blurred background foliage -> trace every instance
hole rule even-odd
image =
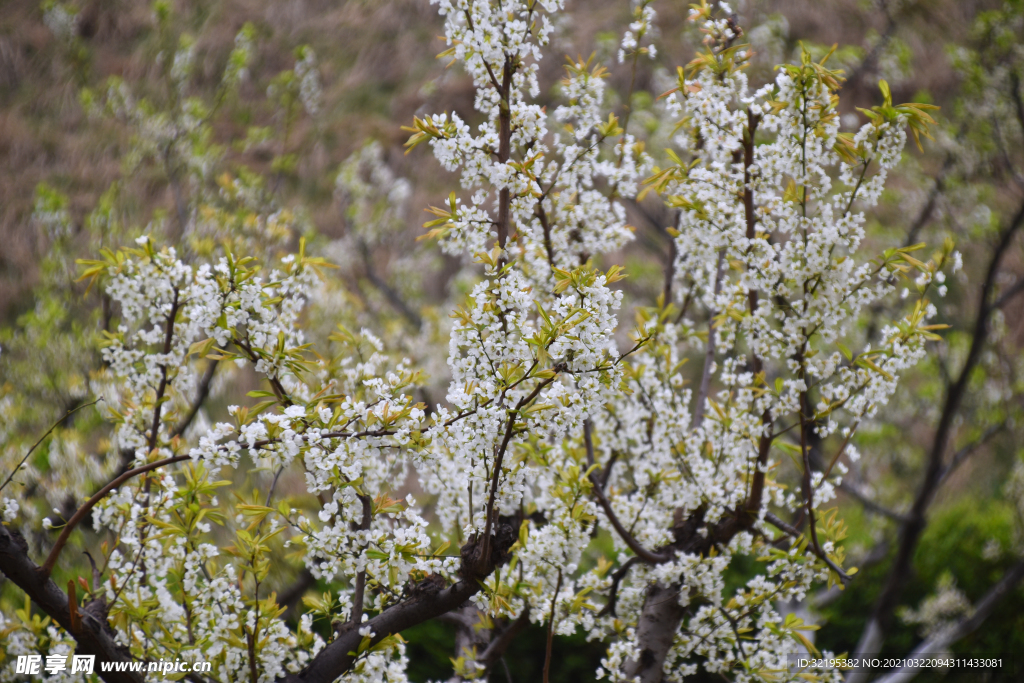
[[[428,368],[431,380],[423,399],[435,404],[444,394],[446,368],[419,352],[447,334],[444,310],[470,286],[477,270],[416,239],[427,216],[420,209],[441,202],[456,180],[421,153],[403,154],[401,126],[428,112],[455,110],[473,122],[471,79],[434,57],[444,49],[440,19],[427,0],[160,0],[155,3],[120,0],[1,0],[0,5],[0,425],[0,443],[13,453],[40,436],[54,419],[90,400],[90,381],[100,362],[95,340],[112,315],[102,296],[77,280],[75,260],[159,231],[186,252],[203,253],[221,233],[203,231],[202,225],[229,225],[239,248],[255,250],[297,245],[300,237],[338,266],[338,286],[308,314],[324,336],[339,322],[369,329]],[[811,598],[819,647],[852,652],[893,568],[903,522],[922,488],[942,414],[964,373],[964,391],[953,401],[950,434],[937,448],[947,468],[927,500],[927,524],[916,546],[882,654],[906,655],[936,626],[961,617],[1021,558],[1024,488],[1020,462],[1024,318],[1024,252],[1015,226],[999,252],[1023,198],[1022,3],[966,0],[745,0],[732,5],[757,54],[751,77],[764,82],[773,64],[793,59],[802,43],[820,58],[837,43],[832,63],[846,69],[842,112],[846,130],[864,121],[856,109],[879,103],[878,79],[889,81],[895,100],[938,104],[941,131],[921,152],[910,146],[881,206],[871,218],[872,239],[885,244],[939,243],[951,235],[964,255],[964,269],[939,309],[951,328],[928,361],[908,378],[887,414],[888,427],[866,425],[854,442],[863,457],[852,465],[838,503],[849,527],[848,556],[862,570],[846,592],[827,591]],[[637,71],[630,125],[641,137],[664,138],[657,97],[672,86],[675,65],[688,63],[700,36],[686,23],[687,2],[658,1],[658,60]],[[85,473],[66,482],[64,497],[40,505],[68,511],[118,464],[85,455],[106,452],[100,412],[85,410],[66,420],[31,462],[41,477],[68,476],[62,461],[89,462]],[[626,0],[570,0],[551,54],[589,55],[609,65],[611,91],[627,92],[632,74],[615,60],[620,30],[632,16]],[[652,301],[660,291],[670,247],[663,229],[672,216],[653,199],[631,208],[638,240],[615,259],[627,265],[626,298]],[[952,647],[956,653],[1013,656],[1024,673],[1024,594],[1019,587],[1004,598],[980,629]],[[439,679],[451,675],[455,626],[431,622],[408,632],[411,680]],[[552,681],[591,681],[603,648],[580,637],[555,639]],[[540,628],[525,631],[493,674],[495,680],[538,681],[546,636]],[[235,372],[213,394],[211,414],[255,386],[253,378]],[[921,673],[921,681],[1017,680],[955,671]],[[541,85],[556,93],[562,63],[552,58],[541,63]],[[989,270],[992,286],[981,299]]]

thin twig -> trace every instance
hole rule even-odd
[[[839,576],[841,581],[845,584],[852,580],[850,576],[819,548],[819,547],[809,546],[816,556],[824,562],[833,571]],[[799,530],[784,522],[771,512],[765,513],[765,520],[773,526],[796,539],[800,538],[802,535]]]
[[[598,616],[603,616],[609,614],[616,617],[616,607],[617,603],[619,586],[634,564],[638,561],[638,557],[635,556],[630,558],[624,563],[612,574],[612,583],[609,589],[609,594],[608,601],[598,614]]]
[[[168,383],[168,363],[160,364],[161,377],[160,382],[156,390],[153,418],[148,441],[148,453],[152,453],[156,446],[158,439],[161,420],[163,401]],[[174,326],[179,308],[179,290],[175,288],[170,312],[168,316],[164,343],[162,352],[165,356],[170,353],[173,341]]]
[[[398,292],[379,276],[373,266],[369,246],[363,238],[359,237],[358,242],[363,258],[364,272],[370,283],[382,293],[394,309],[404,317],[417,329],[422,328],[422,317],[408,305]]]
[[[616,515],[597,478],[591,472],[590,479],[592,486],[592,491],[605,513],[613,527],[624,542],[640,559],[649,564],[661,564],[670,560],[672,555],[655,553],[643,547],[622,524]],[[588,466],[593,464],[594,454],[590,423],[587,419],[584,423],[584,439],[586,447]]]
[[[61,424],[71,415],[78,411],[87,407],[92,406],[103,400],[101,397],[89,403],[81,405],[71,410],[67,411],[65,415],[58,420],[33,444],[0,487],[0,492],[11,482],[13,478],[38,446]]]
[[[545,661],[543,669],[543,683],[549,683],[550,666],[552,657],[552,652],[554,629],[555,616],[557,605],[558,592],[560,592],[562,581],[562,569],[559,567],[557,581],[554,593],[552,597],[547,633]]]
[[[1001,309],[1014,297],[1024,291],[1024,277],[1022,277],[1009,288],[1000,295],[998,299],[994,302],[992,307],[995,309]]]
[[[842,491],[856,500],[866,509],[877,514],[887,517],[901,523],[905,523],[907,519],[906,515],[892,510],[878,503],[862,492],[850,483],[843,481],[837,486],[838,490]]]
[[[356,576],[352,604],[351,623],[358,627],[362,621],[366,576],[365,568],[358,572]],[[359,495],[358,497],[362,505],[362,520],[357,529],[365,532],[369,530],[372,516],[371,501],[370,497],[366,495]]]
[[[939,479],[940,485],[972,454],[996,435],[1006,428],[1008,421],[1004,420],[1003,422],[991,426],[976,440],[962,447],[954,454],[949,463],[942,472]]]
[[[709,318],[704,363],[699,391],[695,403],[690,426],[691,430],[699,427],[703,423],[706,402],[710,388],[711,373],[714,362],[716,342],[715,319],[717,311],[713,309],[709,311]],[[720,293],[725,255],[724,247],[718,254],[714,287],[714,296],[716,300]]]
[[[196,401],[191,406],[188,413],[178,424],[170,435],[172,439],[179,436],[183,435],[197,415],[203,404],[208,398],[218,361],[211,360],[201,381],[198,389]]]
[[[490,538],[500,474],[503,460],[514,432],[515,419],[521,409],[533,401],[545,387],[552,383],[557,376],[557,366],[555,375],[540,382],[529,395],[521,399],[514,408],[508,411],[508,420],[504,437],[496,455],[485,513],[486,514],[482,558],[486,563],[490,550]]]
[[[66,543],[71,533],[77,525],[89,512],[92,508],[112,491],[126,481],[136,476],[167,465],[191,459],[189,455],[180,455],[147,464],[128,471],[117,477],[105,486],[84,504],[80,507],[67,523],[40,570],[44,577],[49,577],[55,565],[59,555]]]
[[[481,656],[477,658],[476,662],[490,668],[498,660],[502,658],[508,647],[517,635],[529,625],[529,606],[526,605],[518,618],[511,623],[504,631],[491,641]]]

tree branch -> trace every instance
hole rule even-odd
[[[950,152],[946,157],[926,200],[925,204],[907,233],[904,243],[905,248],[917,243],[917,236],[931,218],[938,201],[938,198],[945,186],[945,176],[953,168],[954,155]]]
[[[543,683],[549,683],[550,679],[550,668],[552,656],[552,650],[558,594],[560,591],[563,577],[561,568],[559,568],[557,581],[554,593],[552,597],[549,619],[548,619],[545,657],[542,676]]]
[[[478,657],[476,661],[488,669],[501,658],[511,643],[529,624],[529,606],[526,605],[518,618],[514,621],[494,639],[490,643],[482,655]]]
[[[848,88],[856,84],[870,71],[874,68],[899,25],[883,0],[881,7],[886,17],[887,23],[884,31],[869,53],[853,71],[844,85]]]
[[[18,531],[0,525],[0,572],[16,585],[46,614],[77,640],[76,653],[95,656],[102,662],[128,662],[133,661],[129,653],[116,644],[115,634],[106,621],[104,600],[93,601],[78,611],[78,628],[73,628],[68,596],[29,557],[27,543]],[[105,671],[98,667],[98,674],[107,683],[142,683],[144,677],[138,673]]]
[[[149,454],[155,449],[158,439],[164,397],[168,382],[168,363],[160,365],[161,379],[156,391],[153,419],[147,444]],[[179,308],[179,290],[175,287],[171,310],[168,316],[167,321],[164,344],[162,353],[166,356],[170,353],[172,347],[174,326]]]
[[[614,512],[610,503],[603,490],[601,483],[592,472],[589,476],[592,486],[592,491],[605,513],[614,529],[626,545],[643,561],[649,564],[661,564],[671,559],[671,554],[661,554],[652,552],[643,547],[622,524]],[[588,465],[594,465],[594,452],[591,434],[591,426],[589,420],[585,420],[583,429]]]
[[[679,601],[680,590],[687,590],[677,585],[667,587],[659,583],[649,585],[637,628],[636,640],[640,648],[639,658],[627,660],[622,668],[626,680],[638,680],[642,683],[658,683],[662,680],[665,660],[685,612]]]
[[[278,605],[289,610],[281,617],[286,621],[296,619],[295,610],[300,600],[308,589],[316,584],[316,579],[308,569],[304,567],[299,573],[295,581],[280,593],[277,600]]]
[[[363,257],[364,271],[369,282],[382,293],[394,309],[404,317],[417,329],[422,328],[422,317],[405,302],[396,290],[391,287],[385,280],[378,275],[373,267],[369,247],[364,239],[358,237],[358,243]]]
[[[603,616],[609,614],[613,616],[617,616],[615,611],[618,598],[618,594],[619,585],[639,558],[634,556],[621,565],[612,575],[612,583],[609,589],[609,596],[606,604],[598,614],[598,616]]]
[[[352,609],[350,623],[354,625],[357,629],[362,621],[364,600],[366,573],[365,569],[358,572],[356,576],[353,596],[352,601]],[[361,531],[366,531],[370,529],[372,513],[372,501],[368,495],[357,495],[362,505],[362,518],[360,523],[357,528]]]
[[[1024,291],[1024,277],[1022,277],[1010,287],[1000,295],[993,305],[993,309],[1001,309],[1014,297]]]
[[[509,550],[517,538],[517,530],[508,522],[499,525],[495,535],[496,543],[490,546],[492,552],[483,562],[466,560],[478,558],[480,540],[472,541],[462,547],[462,577],[453,586],[443,587],[444,579],[435,575],[430,576],[411,590],[408,598],[386,609],[360,626],[371,629],[370,646],[378,643],[385,638],[457,608],[482,589],[485,578],[507,560]],[[341,631],[332,642],[323,649],[300,674],[288,674],[277,679],[277,683],[331,683],[351,668],[360,656],[356,654],[363,638],[358,627],[349,626]]]
[[[178,424],[170,435],[172,439],[183,435],[197,415],[202,406],[208,397],[217,366],[219,361],[211,360],[201,380],[198,388],[197,397],[186,415]]]
[[[46,560],[39,570],[43,578],[48,578],[52,572],[61,551],[67,542],[70,535],[79,522],[90,512],[92,508],[112,491],[126,481],[140,474],[171,464],[191,459],[189,455],[182,455],[165,459],[144,465],[125,472],[110,482],[79,508],[66,524]]]
[[[883,506],[872,499],[854,486],[844,481],[839,484],[838,489],[856,500],[866,509],[877,514],[887,517],[901,523],[905,523],[908,519],[906,515],[897,512]]]
[[[509,99],[512,78],[515,68],[512,60],[507,54],[502,71],[502,79],[499,91],[500,98],[499,109],[499,148],[498,163],[503,164],[508,162],[511,152],[511,115]],[[499,191],[499,214],[497,223],[498,241],[499,246],[503,251],[509,234],[510,224],[510,189],[506,186]]]
[[[514,431],[515,418],[519,411],[535,399],[545,387],[552,383],[557,375],[557,366],[555,375],[540,382],[529,395],[521,399],[513,409],[509,410],[508,420],[504,437],[496,455],[485,513],[486,515],[482,554],[485,558],[490,555],[489,545],[495,505],[502,463]]]
[[[704,362],[699,390],[694,406],[694,411],[691,418],[690,429],[695,429],[701,425],[703,421],[706,402],[710,388],[711,369],[714,362],[716,341],[716,334],[714,324],[714,320],[717,314],[716,310],[710,310]],[[720,292],[725,254],[724,247],[718,254],[714,287],[714,294],[716,299]]]
[[[824,562],[833,571],[839,576],[844,585],[849,583],[852,579],[848,574],[825,554],[815,543],[808,547],[810,547],[816,556]],[[802,536],[800,531],[784,522],[771,512],[765,513],[765,520],[769,523],[793,538],[797,539]]]
[[[959,449],[950,460],[949,464],[943,469],[939,479],[939,485],[945,482],[948,477],[968,458],[979,448],[1007,427],[1007,420],[1004,421],[990,427],[977,439]]]

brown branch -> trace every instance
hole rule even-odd
[[[609,589],[609,594],[608,601],[598,614],[598,616],[603,616],[610,614],[613,616],[617,616],[615,611],[618,598],[618,590],[621,583],[632,567],[639,559],[635,556],[630,558],[617,569],[612,576],[612,583]]]
[[[592,486],[592,491],[616,532],[626,545],[643,561],[649,564],[659,564],[669,561],[672,557],[670,553],[661,554],[653,552],[643,547],[622,524],[616,515],[596,476],[592,472],[589,476]],[[591,433],[590,421],[585,419],[583,429],[588,465],[594,465],[594,451]]]
[[[994,302],[992,307],[995,309],[1001,309],[1011,300],[1016,296],[1022,292],[1024,292],[1024,277],[1022,277],[1009,288],[1000,295],[998,299]]]
[[[626,680],[638,680],[642,683],[660,683],[663,678],[664,663],[685,612],[679,601],[680,590],[686,590],[677,585],[665,587],[657,582],[649,586],[637,627],[636,638],[640,650],[639,657],[624,662],[623,669]]]
[[[896,32],[898,25],[884,1],[880,4],[887,21],[886,28],[870,52],[852,72],[844,85],[849,88],[856,84],[869,72],[874,69],[883,51]]]
[[[511,115],[509,99],[512,78],[515,68],[512,58],[506,55],[502,71],[502,79],[499,94],[500,98],[499,109],[499,146],[498,163],[503,164],[507,163],[510,157],[511,149]],[[510,189],[506,186],[499,191],[499,214],[497,223],[498,241],[499,247],[504,250],[510,227]]]
[[[1016,71],[1011,68],[1009,73],[1011,96],[1014,103],[1015,111],[1021,130],[1023,136],[1024,134],[1024,100],[1022,100],[1020,89],[1020,81]]]
[[[78,628],[73,628],[68,596],[29,558],[27,543],[19,532],[0,525],[0,572],[23,591],[36,605],[74,638],[77,643],[75,650],[77,654],[94,655],[100,662],[128,662],[133,661],[129,652],[116,643],[116,635],[107,623],[104,600],[93,601],[78,611]],[[107,683],[142,683],[144,677],[138,673],[108,671],[98,668],[98,675]]]
[[[669,236],[669,252],[665,270],[662,297],[663,305],[667,307],[672,302],[673,288],[676,272],[676,262],[678,254],[678,248],[675,239]],[[681,311],[685,313],[685,304]]]
[[[619,456],[618,451],[613,451],[610,456],[604,468],[602,469],[598,484],[602,491],[607,489],[607,486],[614,466]]]
[[[945,185],[945,176],[952,168],[954,164],[954,155],[950,152],[946,157],[926,200],[925,204],[907,233],[904,243],[904,248],[916,244],[918,234],[930,220]]]
[[[307,590],[316,583],[316,579],[307,568],[303,568],[299,573],[295,581],[280,593],[277,600],[278,605],[289,610],[281,617],[287,622],[298,618],[294,613],[299,602]]]
[[[940,485],[968,458],[978,449],[1007,427],[1008,420],[1002,422],[991,426],[977,439],[964,446],[954,453],[949,463],[943,470],[938,481]]]
[[[761,115],[756,115],[748,109],[748,124],[744,131],[743,146],[744,181],[744,214],[746,226],[746,239],[751,242],[756,236],[756,216],[754,196],[751,186],[751,174],[750,169],[754,163],[755,139],[756,131],[761,119]],[[764,490],[767,464],[773,437],[763,433],[759,440],[758,453],[751,485],[751,490],[744,512],[747,524],[752,523],[760,508]],[[758,307],[758,291],[752,288],[748,293],[748,305],[750,314],[754,315]],[[763,363],[755,353],[751,353],[751,369],[755,377],[763,372]],[[762,423],[766,432],[772,420],[767,410],[762,416]]]
[[[504,436],[496,455],[485,513],[485,527],[483,539],[482,555],[485,559],[490,553],[490,538],[494,513],[494,509],[502,464],[514,431],[515,419],[521,409],[537,398],[541,391],[555,380],[557,374],[540,382],[529,395],[521,399],[514,408],[508,411],[508,419]],[[556,373],[560,368],[556,366]]]
[[[287,406],[292,405],[292,401],[283,386],[278,377],[271,377],[268,373],[267,378],[278,401]],[[246,341],[235,338],[231,340],[236,346],[244,351],[252,364],[257,364],[260,360],[250,344]]]
[[[350,623],[358,628],[362,621],[364,605],[364,600],[366,572],[364,568],[356,574],[354,590],[352,601],[353,602]],[[369,496],[365,495],[357,495],[362,505],[362,518],[357,530],[365,531],[369,530],[372,517],[372,502]]]
[[[743,145],[744,185],[744,194],[743,198],[746,229],[746,236],[748,240],[753,240],[755,236],[755,230],[756,220],[754,196],[751,186],[752,179],[750,170],[754,164],[755,138],[756,132],[762,116],[754,113],[748,108],[747,112],[748,122],[744,130]]]
[[[149,454],[155,449],[158,438],[164,397],[168,382],[168,363],[160,365],[161,373],[161,379],[156,391],[153,419],[147,444]],[[166,355],[170,353],[172,347],[174,326],[179,308],[179,290],[175,287],[171,310],[167,320],[164,344],[162,353]]]
[[[552,656],[553,636],[558,594],[561,588],[562,581],[563,577],[561,568],[559,568],[557,581],[554,593],[552,597],[547,632],[545,656],[542,679],[544,683],[549,683],[550,679],[550,667]]]
[[[705,409],[704,405],[707,399],[710,388],[711,369],[714,362],[716,342],[716,335],[714,323],[718,312],[713,309],[709,311],[709,320],[706,343],[705,356],[699,391],[695,402],[690,426],[691,430],[702,425]],[[715,299],[720,294],[725,254],[724,247],[718,255],[714,288]]]
[[[874,546],[865,554],[851,562],[862,571],[883,561],[888,556],[889,544],[883,539]],[[809,606],[815,610],[820,610],[838,600],[844,594],[844,585],[836,584],[824,591],[818,593],[810,598]]]
[[[746,504],[746,514],[756,516],[762,501],[765,482],[767,462],[773,437],[762,435],[759,441],[758,457],[755,463],[755,470],[751,487],[751,491]],[[767,410],[762,417],[762,424],[766,429],[770,423],[770,417]]]
[[[165,146],[162,154],[164,163],[164,169],[171,187],[175,208],[176,216],[178,220],[179,230],[178,234],[173,236],[175,240],[180,238],[186,233],[188,224],[187,211],[181,187],[181,182],[177,170],[172,167],[170,157],[172,145],[177,141],[177,136]]]
[[[191,405],[188,413],[176,426],[170,435],[172,439],[183,435],[195,418],[208,397],[218,363],[218,361],[211,360],[199,384],[196,401]]]
[[[408,305],[397,291],[378,275],[372,264],[372,256],[368,245],[364,239],[359,236],[358,243],[363,257],[364,273],[371,284],[383,294],[391,306],[417,329],[422,328],[422,317]]]
[[[907,516],[898,512],[892,510],[876,502],[853,485],[844,481],[837,486],[839,490],[853,498],[869,511],[889,518],[900,523],[904,523],[908,520]]]
[[[478,655],[480,651],[485,650],[492,640],[492,628],[488,626],[486,615],[471,602],[467,602],[458,609],[440,616],[436,620],[456,626],[454,642],[454,658],[459,658],[469,662],[475,662],[480,666]],[[450,679],[450,683],[464,683],[467,679],[457,675]],[[482,678],[486,678],[485,673]]]
[[[622,201],[632,207],[645,222],[654,234],[663,238],[668,244],[668,252],[664,265],[664,273],[662,293],[662,301],[665,306],[672,302],[672,294],[676,271],[676,263],[678,252],[676,241],[667,231],[673,227],[678,226],[680,214],[679,210],[671,212],[670,216],[656,215],[643,203],[634,199],[624,198]],[[660,241],[652,238],[644,231],[639,234],[640,242],[644,247],[660,257],[665,257],[663,246]],[[663,225],[671,219],[672,226]]]
[[[181,455],[161,460],[138,467],[122,474],[110,482],[80,507],[66,524],[46,560],[39,570],[44,579],[50,576],[62,549],[66,544],[70,535],[79,522],[90,512],[93,507],[115,489],[126,481],[136,476],[167,465],[191,459],[189,455]]]
[[[489,669],[495,663],[500,659],[516,637],[529,625],[529,606],[526,605],[518,618],[508,625],[497,637],[493,639],[482,654],[475,661]]]
[[[388,608],[361,626],[371,631],[369,646],[371,647],[387,637],[456,609],[482,589],[484,579],[507,560],[509,550],[517,538],[517,530],[509,523],[501,523],[489,556],[481,561],[468,562],[468,558],[479,558],[478,541],[470,541],[460,550],[463,560],[460,580],[451,586],[442,588],[445,579],[435,575],[430,576],[411,590],[408,598]],[[356,654],[363,638],[359,628],[350,626],[341,631],[332,642],[323,649],[301,673],[284,675],[277,679],[277,683],[331,683],[351,668],[360,656]]]
[[[810,546],[813,553],[827,565],[833,571],[839,576],[844,585],[853,579],[817,546]],[[796,539],[800,538],[802,535],[800,531],[792,526],[787,524],[771,512],[765,513],[765,521],[774,526],[788,535]]]
[[[555,268],[554,254],[551,239],[551,226],[541,200],[536,204],[535,214],[541,222],[544,238],[544,244],[548,262],[550,268],[553,272]]]
[[[246,626],[242,626],[246,635],[248,660],[250,677],[250,683],[258,683],[259,677],[256,658],[255,645],[255,625],[251,632]],[[258,614],[257,612],[256,623],[258,623]]]
[[[743,200],[746,229],[746,239],[750,242],[756,238],[756,224],[757,220],[755,208],[754,195],[751,185],[752,179],[750,170],[754,163],[755,139],[756,131],[761,119],[761,115],[757,115],[747,109],[748,123],[744,130],[743,145],[744,181],[744,193]],[[754,315],[758,307],[758,292],[755,288],[748,291],[748,303],[750,314]],[[751,353],[751,368],[755,376],[763,371],[763,364],[756,354]]]
[[[810,451],[807,440],[809,426],[806,417],[810,412],[810,407],[807,391],[802,391],[799,398],[800,443],[803,471],[802,485],[804,496],[812,549],[814,553],[847,580],[848,576],[831,562],[821,548],[817,534],[816,521],[814,511],[814,489],[812,485],[811,472]],[[801,348],[799,378],[806,385],[806,361],[807,339],[805,331],[805,340]]]
[[[824,470],[821,481],[822,484],[828,477],[834,467],[845,451],[854,434],[859,423],[859,421],[857,421],[848,428],[848,432],[835,455],[829,463],[828,467]],[[818,443],[820,444],[820,438]]]

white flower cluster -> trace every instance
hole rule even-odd
[[[515,226],[505,247],[513,256],[525,259],[527,275],[541,283],[550,278],[555,268],[571,268],[586,262],[591,256],[616,250],[632,239],[623,207],[614,197],[635,195],[636,184],[652,161],[635,139],[620,128],[616,118],[602,119],[605,68],[582,62],[568,64],[562,92],[567,104],[556,108],[552,118],[541,105],[528,100],[537,96],[537,62],[553,28],[548,14],[562,8],[557,0],[501,2],[486,0],[455,2],[439,1],[452,57],[464,65],[477,86],[476,108],[487,117],[475,134],[458,114],[440,114],[416,121],[412,145],[429,138],[435,156],[447,170],[461,170],[463,188],[472,193],[468,202],[451,196],[449,211],[436,210],[442,247],[450,253],[487,251],[495,225]],[[639,21],[648,26],[654,13],[644,2]],[[569,133],[551,131],[565,127]]]
[[[193,366],[186,362],[193,343],[206,338],[206,348],[236,346],[240,359],[252,361],[256,370],[280,385],[279,391],[302,393],[302,386],[287,367],[296,348],[303,345],[303,334],[297,323],[304,299],[316,276],[312,269],[297,264],[292,256],[283,259],[282,270],[273,270],[265,282],[257,270],[226,256],[213,265],[186,266],[172,248],[157,251],[146,236],[137,240],[141,248],[126,251],[95,267],[108,270],[107,294],[121,309],[122,319],[116,333],[109,334],[102,354],[113,376],[122,380],[117,398],[127,407],[117,415],[119,447],[133,451],[138,462],[146,462],[155,446],[169,442],[173,423],[171,411],[185,409],[198,381]],[[162,432],[152,433],[153,424]]]
[[[918,609],[904,608],[899,611],[899,616],[905,623],[919,626],[921,636],[927,638],[947,628],[961,619],[969,617],[974,613],[971,601],[957,586],[951,574],[945,573],[940,577],[935,593],[925,598],[921,603]]]
[[[322,88],[319,77],[315,52],[308,46],[303,46],[298,49],[295,70],[295,74],[299,82],[299,97],[308,115],[315,118],[320,112],[322,105]]]
[[[44,4],[43,20],[48,29],[60,40],[69,43],[73,41],[77,34],[78,22],[77,12],[63,3],[52,0]]]
[[[645,36],[655,31],[654,21],[655,11],[651,6],[654,0],[633,0],[634,21],[630,24],[628,30],[624,33],[617,59],[620,63],[625,62],[628,56],[633,56],[634,60],[641,54],[647,54],[650,59],[655,59],[657,52],[655,44],[649,44],[641,49],[640,44]]]
[[[509,458],[495,465],[494,455],[527,440],[529,434],[558,444],[570,431],[577,431],[591,408],[618,378],[617,353],[610,338],[617,322],[612,311],[618,307],[622,295],[607,288],[604,275],[584,271],[566,275],[566,288],[547,306],[536,303],[529,284],[517,270],[511,270],[504,276],[482,282],[475,289],[466,308],[459,310],[452,333],[449,358],[452,380],[447,398],[452,409],[439,407],[430,433],[436,449],[421,469],[425,490],[440,496],[439,515],[446,528],[464,528],[469,534],[486,527],[487,489],[497,482],[496,499],[501,513],[511,514],[523,500],[528,481],[543,474],[532,470],[525,461],[515,463]],[[466,493],[476,490],[475,501]],[[493,468],[501,466],[501,473],[496,476]]]

